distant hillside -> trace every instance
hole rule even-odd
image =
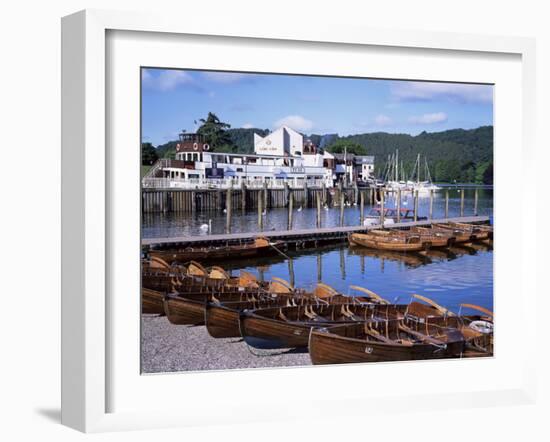
[[[456,129],[433,133],[423,132],[416,136],[405,134],[372,133],[355,135],[338,139],[335,144],[346,142],[357,144],[364,148],[366,154],[375,156],[375,170],[378,175],[382,174],[389,155],[399,148],[399,157],[402,161],[407,176],[411,173],[417,154],[421,154],[423,158],[427,158],[433,181],[444,182],[474,182],[492,184],[493,150],[493,126],[484,126],[476,129],[467,130],[461,129]],[[331,152],[331,145],[327,149]]]
[[[344,146],[349,146],[348,150],[362,154],[375,156],[375,174],[382,176],[389,155],[393,154],[397,148],[407,176],[411,173],[417,154],[427,158],[433,181],[441,182],[463,182],[492,184],[493,162],[493,126],[483,126],[472,130],[456,129],[431,133],[424,132],[415,136],[404,134],[391,134],[382,132],[359,134],[343,137],[330,134],[330,144],[325,147],[330,152],[341,152]],[[242,153],[253,153],[253,133],[264,136],[270,132],[266,129],[240,129],[227,129],[233,145],[222,147],[219,151]],[[157,146],[158,157],[174,158],[176,141]],[[315,143],[319,143],[323,135],[314,134],[307,136]]]

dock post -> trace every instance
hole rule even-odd
[[[343,227],[344,225],[344,202],[345,196],[344,192],[341,192],[340,195],[340,226]]]
[[[449,192],[447,188],[445,195],[445,219],[448,219],[449,200]]]
[[[362,190],[360,193],[360,225],[363,226],[364,222],[364,193]]]
[[[474,216],[477,216],[478,214],[478,188],[476,188],[474,194]]]
[[[257,206],[258,212],[258,227],[260,231],[263,229],[263,215],[262,202],[263,198],[262,194],[262,190],[258,190],[257,196],[258,196]]]
[[[460,207],[460,217],[463,217],[464,215],[464,193],[465,195],[464,189],[461,189],[460,192],[461,192]]]
[[[284,204],[286,207],[288,203],[289,204],[290,201],[289,200],[290,195],[289,190],[289,186],[288,181],[285,180],[284,185]]]
[[[384,214],[385,208],[384,210],[385,200],[385,189],[380,189],[380,224],[383,228],[384,224],[384,218],[385,212]]]
[[[398,188],[397,191],[396,201],[397,203],[397,222],[399,223],[401,220],[401,188]]]
[[[346,270],[345,265],[346,261],[345,257],[344,248],[341,248],[340,251],[340,266],[341,276],[344,281],[346,278]]]
[[[430,189],[429,209],[429,220],[432,220],[433,216],[433,189]]]
[[[321,253],[318,253],[317,256],[317,280],[318,282],[322,282],[322,257]]]
[[[264,209],[267,210],[268,206],[268,195],[267,182],[264,182],[263,185],[263,200],[264,198],[263,205]]]
[[[356,206],[358,202],[358,186],[356,181],[354,181],[354,187],[353,185],[354,191],[354,205]]]
[[[307,180],[308,179],[304,180],[303,193],[304,191],[304,207],[309,207],[309,197]]]
[[[244,211],[246,210],[246,186],[244,182],[245,181],[241,181],[241,210]]]
[[[327,204],[327,199],[326,186],[324,182],[324,180],[321,185],[322,193],[322,201],[323,205]]]
[[[291,287],[294,287],[295,283],[295,276],[294,272],[293,259],[289,257],[288,262],[289,280]]]
[[[288,230],[292,230],[292,226],[293,208],[293,194],[292,190],[289,194],[288,198]]]
[[[317,228],[319,228],[321,227],[321,200],[320,195],[317,191],[316,196],[317,214],[317,224],[316,222]]]
[[[414,221],[416,222],[418,219],[418,199],[418,190],[417,190],[415,191],[414,192]]]
[[[196,210],[196,196],[194,191],[192,192],[191,193],[191,208],[192,212],[195,212]]]
[[[226,233],[231,233],[231,223],[232,201],[232,191],[230,186],[227,190],[226,199]]]

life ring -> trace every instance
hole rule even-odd
[[[210,147],[209,144],[206,143],[203,145],[203,149],[207,151],[211,148]]]
[[[493,333],[494,325],[492,322],[482,320],[478,320],[476,321],[472,321],[469,325],[470,328],[480,333],[484,334],[488,334]]]
[[[195,142],[193,145],[193,149],[196,150],[198,150],[198,144]]]

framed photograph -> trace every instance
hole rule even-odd
[[[474,399],[486,404],[525,404],[534,401],[534,323],[526,307],[536,304],[533,271],[525,264],[535,245],[524,239],[535,190],[526,191],[528,163],[533,160],[534,43],[530,39],[345,28],[326,30],[284,27],[268,31],[253,24],[237,30],[227,23],[184,23],[168,17],[86,10],[63,19],[63,71],[62,420],[64,424],[85,431],[94,431],[233,423],[362,415],[371,411],[470,407]],[[339,379],[364,380],[333,389]],[[284,392],[308,392],[293,395],[291,408]]]

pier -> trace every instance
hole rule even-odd
[[[219,234],[195,236],[188,236],[165,238],[150,238],[142,239],[142,246],[160,248],[166,248],[209,245],[225,245],[244,241],[248,241],[260,236],[268,237],[272,240],[284,241],[285,248],[302,248],[315,246],[326,243],[333,243],[346,241],[348,233],[365,232],[375,229],[381,229],[382,225],[359,226],[346,226],[291,230],[238,233]],[[462,217],[448,218],[402,222],[383,226],[384,229],[407,229],[414,226],[426,226],[436,223],[447,223],[451,222],[477,224],[486,224],[490,221],[488,216],[464,216]]]

